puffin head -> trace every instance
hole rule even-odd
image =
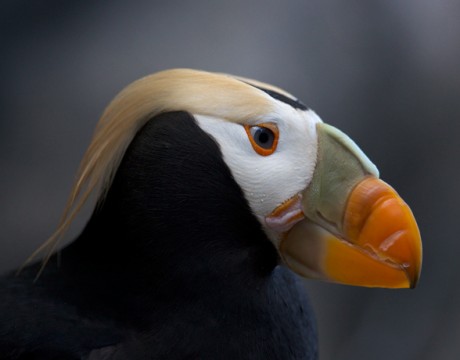
[[[415,220],[408,206],[392,188],[380,179],[377,168],[350,138],[339,130],[322,122],[318,116],[290,94],[276,87],[249,79],[186,69],[176,69],[160,72],[143,78],[126,87],[108,106],[96,128],[93,139],[82,161],[78,175],[60,224],[56,232],[41,249],[49,248],[51,253],[82,207],[93,194],[101,204],[105,197],[128,147],[142,127],[149,121],[162,114],[177,111],[189,113],[196,123],[218,146],[231,175],[242,191],[250,209],[284,264],[303,277],[359,286],[398,288],[414,287],[420,274],[422,253],[421,239]]]

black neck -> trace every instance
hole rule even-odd
[[[84,270],[99,289],[108,286],[124,287],[132,292],[141,292],[143,297],[169,300],[176,295],[187,297],[233,288],[241,288],[241,283],[253,288],[269,274],[279,262],[276,251],[261,229],[260,225],[251,212],[240,188],[236,183],[224,161],[216,143],[197,126],[192,116],[183,112],[162,114],[146,125],[132,142],[118,170],[117,174],[105,200],[93,216],[82,234],[75,243],[63,252],[62,263],[63,268],[76,269],[80,279]]]
[[[161,115],[151,121],[139,132],[126,153],[105,200],[95,212],[80,237],[62,252],[60,268],[51,263],[39,281],[55,297],[63,299],[65,304],[72,304],[83,317],[116,323],[121,328],[143,334],[139,344],[133,344],[134,348],[146,354],[145,358],[193,358],[194,351],[207,359],[310,359],[316,357],[316,335],[307,300],[297,279],[290,271],[278,265],[277,252],[265,235],[223,159],[217,144],[197,126],[192,116],[182,112]],[[171,357],[172,343],[175,357]]]

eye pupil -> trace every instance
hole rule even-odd
[[[265,149],[270,149],[272,146],[275,139],[275,135],[270,129],[262,127],[254,126],[251,129],[252,135],[254,139],[255,142],[261,147]]]
[[[269,140],[269,136],[266,132],[262,131],[259,131],[259,136],[258,134],[259,142],[263,143],[267,143]]]

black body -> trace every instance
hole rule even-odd
[[[317,344],[315,324],[301,284],[294,274],[280,265],[277,252],[264,233],[224,161],[217,143],[198,127],[192,116],[184,112],[161,114],[147,123],[134,139],[125,155],[106,198],[95,211],[83,232],[73,243],[61,252],[60,261],[54,256],[37,282],[33,282],[40,264],[28,267],[19,276],[9,275],[0,281],[0,359],[130,359],[317,359]]]

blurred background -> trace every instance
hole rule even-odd
[[[460,161],[460,1],[452,0],[357,0],[221,1],[205,0],[183,1],[51,1],[1,0],[0,9],[0,271],[15,268],[53,232],[71,186],[80,159],[89,142],[94,127],[105,106],[125,85],[146,74],[173,67],[186,67],[231,73],[275,84],[293,93],[328,122],[350,135],[379,167],[383,179],[393,185],[412,208],[418,220],[424,242],[424,265],[420,285],[414,290],[364,289],[306,281],[316,311],[320,334],[321,359],[458,359],[460,350],[460,260],[460,240],[455,226],[460,220]]]

